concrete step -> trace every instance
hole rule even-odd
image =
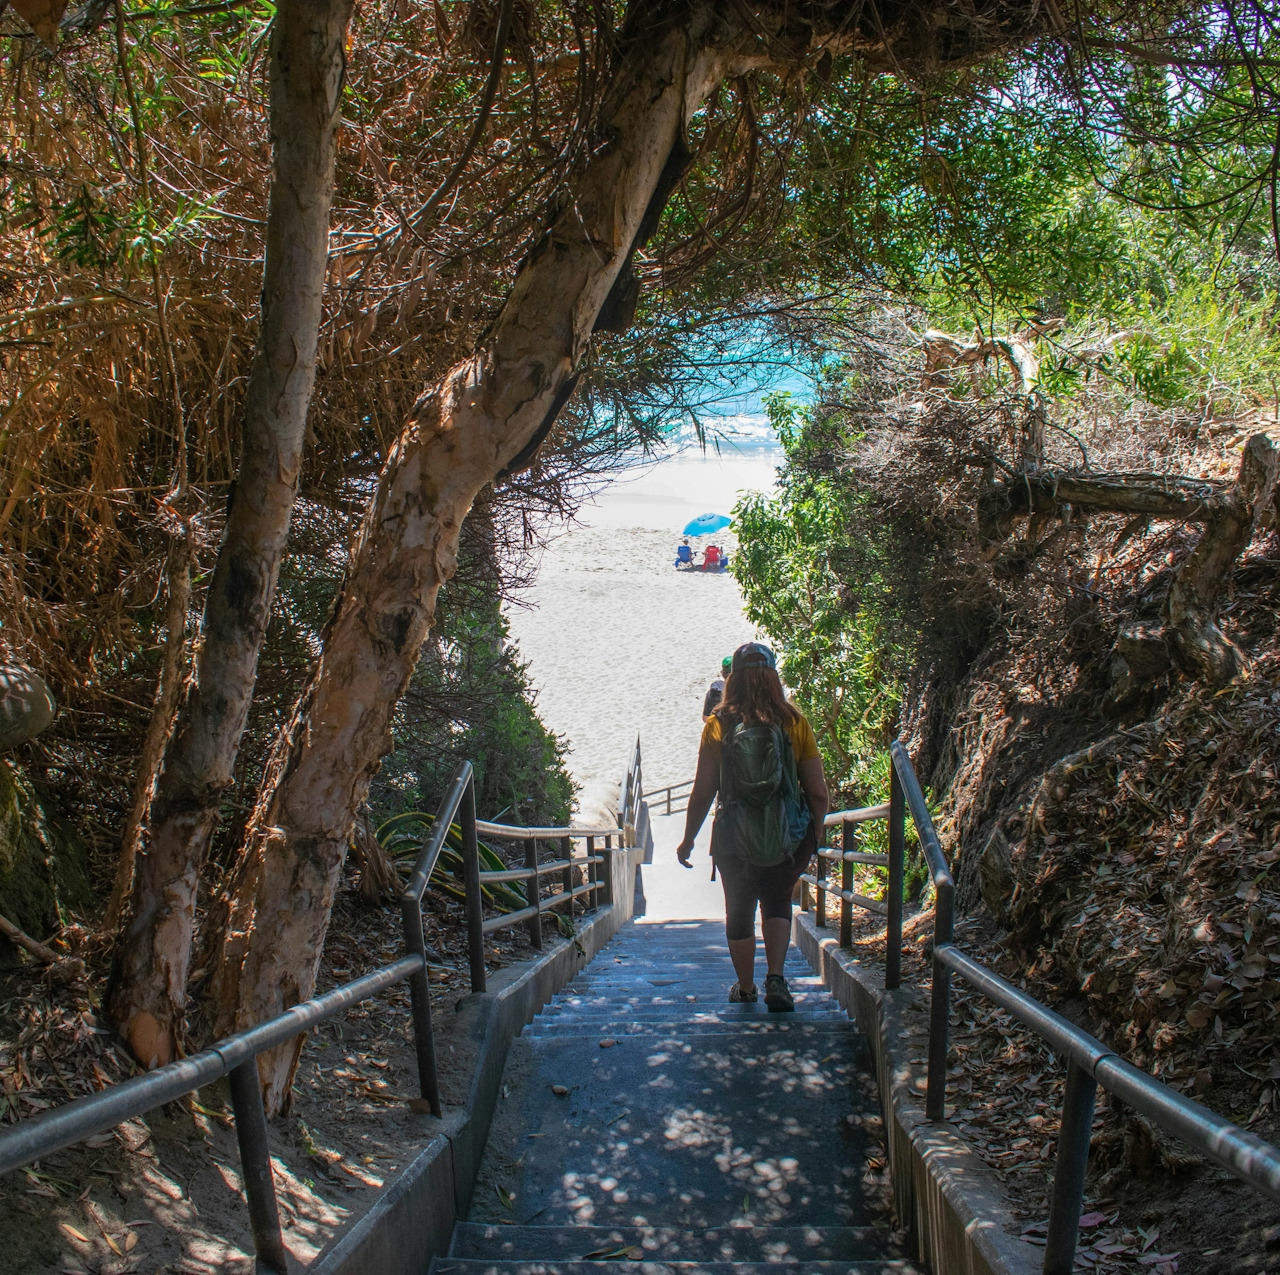
[[[569,1023],[578,1025],[586,1031],[607,1030],[633,1023],[645,1027],[665,1026],[676,1027],[698,1023],[736,1023],[744,1025],[760,1021],[772,1021],[853,1026],[843,1011],[825,1011],[810,1009],[789,1013],[772,1013],[766,1006],[728,1007],[722,1012],[717,1008],[692,1005],[685,1008],[690,1012],[647,1012],[632,1014],[604,1013],[576,1013],[559,1015],[541,1014],[533,1021],[543,1026]]]
[[[604,1260],[549,1262],[545,1261],[435,1258],[430,1267],[431,1275],[668,1275],[760,1275],[777,1275],[778,1263],[768,1262],[694,1261]],[[925,1267],[907,1259],[871,1259],[850,1261],[801,1261],[788,1264],[789,1275],[929,1275]]]
[[[739,1035],[748,1038],[780,1036],[791,1031],[802,1038],[843,1036],[857,1030],[847,1020],[815,1023],[802,1020],[790,1023],[776,1021],[786,1016],[779,1015],[772,1021],[750,1022],[707,1022],[688,1024],[663,1024],[621,1023],[595,1027],[566,1022],[542,1025],[536,1021],[524,1029],[523,1036],[528,1039],[561,1038],[569,1037],[589,1041],[597,1048],[599,1040],[623,1038],[681,1042],[688,1039]]]
[[[596,982],[586,982],[566,988],[554,998],[556,1002],[582,998],[608,996],[628,999],[681,998],[690,994],[711,994],[726,997],[735,980],[731,977],[691,980],[612,980]],[[829,995],[827,989],[814,980],[788,978],[788,985],[794,994]],[[763,980],[758,980],[757,986],[763,992]]]
[[[708,995],[705,1000],[689,1001],[685,996],[639,997],[609,999],[604,997],[574,997],[563,1000],[553,1000],[544,1007],[540,1014],[560,1017],[569,1012],[583,1014],[608,1012],[615,1015],[650,1012],[684,1012],[709,1005],[718,1010],[746,1013],[766,1009],[763,997],[755,1003],[729,1002],[724,989],[718,989],[717,993]],[[803,1006],[818,1010],[840,1009],[839,1003],[826,993],[793,991],[793,998],[797,1007]]]
[[[667,1025],[678,1028],[700,1024],[717,1024],[737,1026],[745,1030],[763,1024],[788,1025],[807,1024],[819,1027],[839,1027],[854,1029],[854,1025],[843,1012],[826,1012],[809,1009],[788,1013],[773,1013],[763,1006],[753,1012],[744,1012],[741,1006],[726,1007],[723,1011],[719,1007],[690,1005],[686,1014],[681,1012],[629,1014],[574,1014],[537,1016],[532,1024],[540,1028],[576,1025],[587,1031],[632,1025],[639,1029],[650,1030]]]
[[[874,1103],[857,1080],[868,1061],[861,1037],[847,1026],[840,1031],[735,1033],[712,1037],[704,1047],[675,1035],[676,1044],[650,1036],[617,1036],[615,1046],[603,1050],[580,1037],[538,1037],[525,1042],[507,1071],[502,1120],[485,1153],[492,1170],[476,1191],[469,1221],[501,1225],[512,1216],[501,1204],[500,1186],[518,1201],[519,1216],[544,1226],[674,1226],[689,1230],[751,1225],[867,1227],[882,1210],[878,1171],[867,1164],[880,1155],[861,1116],[872,1114]],[[555,1086],[568,1086],[568,1095],[551,1096]]]
[[[566,988],[554,998],[557,1003],[577,998],[585,999],[603,997],[627,999],[664,997],[679,999],[691,994],[701,996],[710,995],[726,999],[734,981],[731,977],[726,979],[652,980],[604,980],[576,983]],[[788,984],[793,994],[830,995],[820,981],[812,979],[788,978]]]
[[[694,1229],[669,1226],[574,1227],[486,1225],[459,1223],[454,1232],[449,1257],[497,1260],[582,1261],[594,1254],[604,1254],[627,1248],[626,1260],[698,1262],[748,1262],[793,1263],[801,1261],[849,1261],[906,1257],[905,1236],[883,1228],[730,1226],[710,1229]]]

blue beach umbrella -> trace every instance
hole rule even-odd
[[[712,534],[731,525],[731,519],[723,515],[711,513],[705,513],[693,519],[685,526],[683,534],[687,536],[700,536]]]

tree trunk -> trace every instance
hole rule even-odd
[[[130,916],[123,937],[111,1005],[114,1018],[135,1056],[149,1068],[173,1059],[180,1047],[199,870],[217,824],[220,802],[232,785],[234,761],[245,724],[297,487],[307,414],[311,398],[328,250],[328,229],[345,62],[344,45],[353,0],[280,0],[272,30],[270,49],[271,126],[274,166],[266,229],[261,329],[246,396],[242,452],[225,532],[205,606],[195,678],[179,715],[153,802],[145,852],[138,861]]]
[[[1246,444],[1237,481],[1229,492],[1213,502],[1200,542],[1176,572],[1165,604],[1172,655],[1184,672],[1215,687],[1223,686],[1249,669],[1247,657],[1218,627],[1215,620],[1217,603],[1234,570],[1236,560],[1248,545],[1259,519],[1273,499],[1277,478],[1278,453],[1265,435],[1253,435]]]
[[[585,350],[602,307],[636,239],[670,156],[681,151],[684,124],[723,74],[722,56],[707,49],[715,14],[708,5],[691,21],[669,24],[632,43],[605,111],[600,136],[607,137],[520,275],[485,345],[422,396],[389,457],[357,544],[320,663],[269,764],[258,805],[249,823],[215,980],[220,1033],[262,1021],[310,995],[354,813],[390,743],[389,724],[431,623],[437,592],[454,571],[460,526],[476,495],[536,434]],[[260,1060],[267,1110],[278,1113],[287,1098],[300,1040]]]

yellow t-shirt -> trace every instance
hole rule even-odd
[[[810,758],[820,756],[814,731],[803,715],[798,715],[787,729],[797,765]],[[719,769],[722,734],[722,725],[720,717],[713,713],[705,725],[701,736],[700,749],[708,754],[708,759],[715,763],[717,774]]]

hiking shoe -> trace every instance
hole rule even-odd
[[[757,1003],[759,999],[758,990],[754,984],[748,989],[743,989],[740,982],[735,982],[729,991],[729,1003]]]
[[[765,981],[765,1002],[770,1012],[793,1012],[795,1007],[793,998],[785,977],[779,974],[768,974]]]

